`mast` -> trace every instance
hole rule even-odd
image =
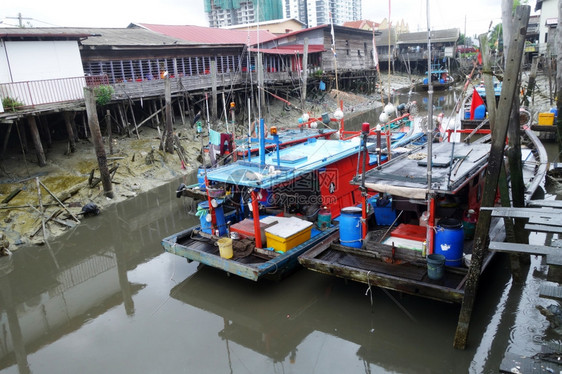
[[[431,214],[432,206],[432,198],[433,198],[431,190],[432,178],[432,153],[433,131],[433,105],[432,101],[433,93],[433,88],[431,78],[431,32],[429,6],[429,0],[426,0],[427,23],[428,37],[428,95],[428,113],[427,132],[426,136],[427,140],[427,211],[429,215],[429,219],[427,227],[426,236],[427,247],[429,252],[433,253],[432,227],[433,223],[433,218]]]

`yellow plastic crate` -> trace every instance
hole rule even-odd
[[[277,225],[275,225],[266,229],[267,246],[272,248],[276,251],[285,252],[305,242],[311,238],[312,223],[295,217],[285,218],[287,217],[276,217],[276,219],[282,218]]]
[[[555,116],[554,113],[545,112],[543,113],[539,113],[538,116],[538,125],[545,126],[550,126],[554,124],[554,120]]]

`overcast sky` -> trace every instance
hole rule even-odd
[[[0,20],[4,24],[17,25],[19,20],[8,17],[18,17],[19,12],[25,18],[22,23],[40,27],[58,26],[63,27],[126,27],[130,22],[145,23],[208,26],[208,21],[203,9],[203,0],[98,0],[87,2],[72,0],[20,0],[18,1],[4,1],[0,9]],[[459,28],[461,32],[471,36],[487,31],[491,21],[494,25],[501,22],[501,0],[472,0],[468,1],[450,0],[430,0],[430,21],[432,29]],[[410,32],[427,30],[426,0],[363,0],[363,18],[379,22],[389,17],[389,2],[391,22],[396,23],[403,19],[409,26]],[[534,12],[535,0],[529,0],[532,15]]]

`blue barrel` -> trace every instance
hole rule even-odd
[[[349,247],[360,248],[362,247],[362,225],[361,223],[362,209],[357,207],[342,208],[339,220],[339,225],[340,241],[341,245]]]
[[[214,209],[217,227],[219,231],[219,236],[225,235],[227,232],[227,226],[225,220],[223,207],[220,201],[218,206]],[[202,231],[206,233],[213,234],[212,229],[212,222],[207,222],[206,218],[206,214],[204,214],[199,217],[200,219],[200,223]],[[209,205],[208,201],[203,201],[198,204],[198,209],[200,210],[204,209],[205,210],[209,210]]]
[[[475,108],[474,115],[474,119],[477,120],[481,120],[485,119],[486,113],[486,107],[483,103]]]
[[[464,232],[462,222],[455,218],[445,218],[440,220],[437,226],[435,237],[434,249],[434,253],[444,255],[446,260],[444,265],[457,267],[462,265],[464,238]]]
[[[549,112],[552,113],[554,113],[556,119],[558,112],[557,108],[551,108]]]

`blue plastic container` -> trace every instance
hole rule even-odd
[[[388,201],[384,206],[380,200],[378,196],[374,201],[373,205],[375,216],[376,221],[377,225],[386,226],[392,225],[392,224],[396,218],[396,212],[392,208],[392,198],[388,199]]]
[[[424,78],[423,80],[423,84],[425,85],[428,84],[428,78]]]
[[[219,236],[225,235],[227,232],[227,227],[224,215],[223,207],[221,202],[219,202],[218,206],[214,209],[217,227],[219,231]],[[216,234],[212,232],[212,222],[207,222],[206,218],[206,214],[204,214],[199,217],[200,219],[200,223],[202,231],[209,234]],[[208,201],[203,201],[198,204],[198,209],[204,209],[209,210],[209,205]]]
[[[558,112],[557,108],[551,108],[550,111],[550,113],[554,113],[556,119]]]
[[[483,103],[475,108],[474,115],[474,119],[477,120],[481,120],[485,119],[486,113],[486,107]]]
[[[460,220],[453,218],[444,218],[439,221],[435,234],[434,253],[437,254],[441,254],[445,256],[445,265],[457,267],[462,266],[464,239],[464,232],[462,223]]]
[[[357,207],[346,207],[341,210],[339,221],[340,244],[344,246],[356,248],[362,248],[362,226],[361,221],[362,209]]]

